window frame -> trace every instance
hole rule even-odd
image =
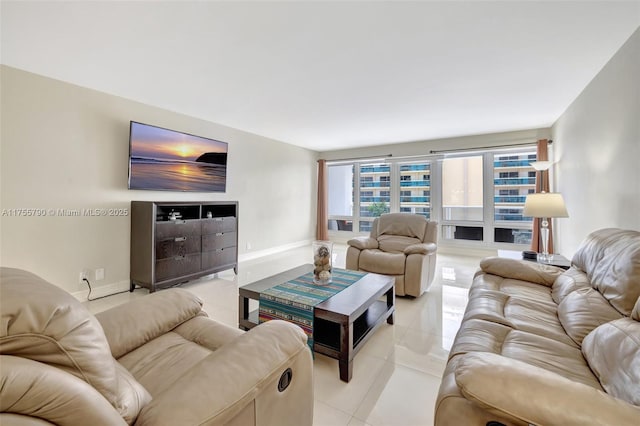
[[[438,222],[439,245],[452,248],[483,249],[499,249],[524,250],[529,248],[529,244],[523,244],[500,242],[495,241],[495,228],[526,229],[532,229],[532,222],[523,223],[495,220],[495,204],[494,199],[496,188],[494,182],[494,156],[520,153],[536,149],[535,141],[530,144],[507,145],[503,147],[483,150],[472,150],[444,155],[440,154],[436,155],[413,156],[409,158],[390,158],[382,161],[362,159],[350,161],[346,160],[340,160],[328,161],[328,167],[349,164],[353,165],[353,183],[358,183],[353,189],[353,216],[329,216],[328,220],[347,220],[352,221],[352,231],[329,231],[330,238],[336,240],[347,240],[355,236],[364,236],[369,235],[369,231],[359,232],[360,224],[363,220],[360,216],[360,182],[361,166],[377,164],[388,164],[390,168],[389,179],[391,183],[389,187],[390,195],[389,212],[399,212],[401,205],[401,165],[429,163],[429,198],[430,220]],[[442,219],[442,163],[445,158],[467,157],[465,156],[482,156],[483,170],[483,221],[447,220]],[[483,228],[483,241],[446,239],[442,238],[442,227],[447,225],[462,226],[477,226]],[[528,155],[523,161],[535,161]],[[364,218],[364,221],[371,222],[373,218]]]

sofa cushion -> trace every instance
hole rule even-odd
[[[405,269],[405,264],[406,256],[402,253],[390,253],[375,249],[373,250],[365,250],[360,254],[359,263],[359,269],[364,271],[390,275],[404,275]]]
[[[174,332],[168,332],[148,342],[144,345],[119,358],[119,362],[132,373],[135,378],[145,387],[154,398],[169,387],[195,365],[213,352],[209,349],[189,340]]]
[[[475,293],[485,290],[490,290],[499,292],[520,298],[528,299],[549,304],[554,304],[551,295],[551,289],[546,286],[516,279],[506,278],[496,275],[490,274],[480,270],[475,274],[472,285],[469,292],[469,299],[475,297]]]
[[[482,320],[473,319],[463,322],[450,352],[450,360],[460,355],[472,352],[487,352],[497,354],[533,365],[558,374],[564,377],[587,385],[602,390],[600,383],[587,364],[579,348],[556,340],[522,331],[515,330],[507,326]]]
[[[377,236],[388,235],[405,236],[419,239],[421,243],[425,237],[426,228],[428,222],[425,217],[419,215],[403,213],[391,213],[381,215],[378,220]]]
[[[630,318],[623,318],[602,325],[598,327],[584,338],[582,351],[591,368],[599,379],[602,386],[610,395],[640,406],[640,323]]]
[[[417,238],[403,236],[387,235],[381,235],[378,239],[378,243],[380,250],[387,252],[404,252],[405,248],[414,245],[421,244],[421,240]]]
[[[597,327],[607,322],[621,318],[621,314],[609,304],[607,300],[596,290],[591,288],[572,292],[558,305],[558,317],[567,334],[579,345],[581,345],[584,337]]]
[[[617,310],[626,316],[630,315],[640,294],[640,235],[639,231],[615,229],[609,228],[596,231],[590,234],[581,245],[573,258],[572,263],[586,273],[592,286],[602,293]]]
[[[519,330],[546,337],[575,347],[573,340],[567,335],[558,318],[557,307],[554,303],[545,303],[526,298],[514,297],[504,293],[486,290],[474,293],[468,303],[463,320],[479,319],[505,325],[515,330]]]
[[[558,276],[564,272],[562,269],[552,266],[524,260],[506,258],[492,257],[486,257],[480,262],[480,266],[483,271],[491,274],[513,279],[530,282],[551,287]]]
[[[132,300],[126,303],[96,314],[96,317],[100,322],[109,343],[112,354],[116,359],[155,338],[164,334],[190,319],[202,314],[202,301],[194,294],[184,289],[178,288],[173,288],[160,292],[156,292],[141,298]],[[136,333],[131,333],[130,324],[136,324]]]
[[[553,285],[551,295],[556,304],[560,304],[563,299],[569,294],[577,290],[585,289],[584,290],[592,288],[585,273],[575,267],[571,267],[571,268],[559,276],[557,278]]]
[[[7,355],[13,355],[44,363],[61,369],[87,382],[105,397],[114,407],[118,407],[118,380],[115,363],[105,336],[99,322],[82,304],[67,292],[26,271],[10,268],[2,268],[0,272],[1,293],[0,308],[2,319],[0,334],[0,353]]]
[[[91,425],[126,426],[125,422],[116,409],[93,387],[85,381],[58,368],[26,358],[2,354],[0,361],[0,426],[39,426]]]
[[[128,371],[120,364],[116,361],[116,373],[118,377],[120,399],[119,397],[116,408],[126,422],[130,425],[134,423],[142,408],[148,404],[152,398],[148,391],[134,378],[132,374]]]

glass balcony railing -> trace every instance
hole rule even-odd
[[[503,161],[494,161],[494,167],[529,167],[531,162],[536,161],[534,160],[505,160]]]
[[[494,179],[494,185],[535,185],[535,177],[525,178],[498,178]]]
[[[403,203],[426,203],[430,202],[430,197],[424,196],[401,196],[400,198],[400,202]]]
[[[360,183],[362,188],[381,187],[390,187],[390,183],[389,181],[377,182],[366,182],[366,181]]]
[[[525,222],[529,222],[533,219],[532,218],[524,216],[521,214],[495,214],[495,220],[498,221],[514,221]]]
[[[360,168],[360,172],[363,173],[389,173],[390,171],[390,166],[364,166]]]
[[[389,203],[390,201],[390,197],[388,196],[383,196],[379,197],[360,197],[360,202],[363,203],[373,203],[382,202]]]
[[[495,196],[494,198],[494,202],[497,203],[524,203],[526,199],[526,196]]]
[[[400,168],[401,171],[422,171],[429,172],[430,170],[429,166],[425,164],[415,164],[413,165],[401,165]]]
[[[418,186],[423,187],[421,186],[429,187],[430,185],[430,180],[415,180],[413,181],[400,181],[400,186],[403,187],[416,187]]]

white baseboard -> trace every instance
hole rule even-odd
[[[101,286],[97,286],[94,284],[92,284],[92,290],[91,295],[92,299],[96,297],[101,297],[110,295],[130,289],[130,284],[128,280],[124,280],[114,283],[108,284]],[[79,291],[71,293],[74,297],[80,301],[86,301],[89,293],[88,287],[86,290]]]
[[[303,240],[297,242],[291,243],[262,250],[253,251],[248,253],[244,253],[239,255],[238,262],[243,262],[260,258],[266,256],[305,246],[310,244],[311,246],[312,240]]]
[[[243,262],[260,258],[266,256],[275,254],[311,244],[312,240],[305,240],[296,242],[274,247],[268,249],[253,251],[252,252],[239,255],[238,260],[239,262]],[[105,296],[124,291],[129,289],[130,284],[128,280],[125,280],[114,283],[97,286],[92,284],[91,298]],[[71,293],[74,297],[80,301],[86,301],[89,290],[87,289]]]

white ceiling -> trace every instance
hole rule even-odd
[[[4,64],[319,151],[551,126],[640,24],[640,2],[584,1],[556,2],[364,2],[184,2],[13,2],[1,1],[1,59]]]

